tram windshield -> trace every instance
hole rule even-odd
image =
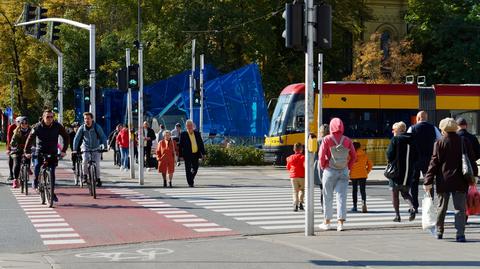
[[[276,136],[293,133],[299,133],[304,132],[304,114],[304,95],[296,94],[291,94],[289,95],[281,95],[278,100],[276,107],[273,114],[269,134],[269,136]]]

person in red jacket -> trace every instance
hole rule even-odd
[[[119,133],[117,136],[116,141],[119,146],[121,153],[121,165],[120,170],[127,170],[128,168],[129,160],[128,162],[129,154],[129,135],[128,126],[125,126]]]
[[[296,143],[293,148],[295,153],[287,158],[287,169],[290,173],[290,177],[292,186],[293,194],[293,211],[297,212],[299,209],[304,211],[303,201],[304,203],[305,183],[305,157],[303,154],[303,147],[301,143]]]

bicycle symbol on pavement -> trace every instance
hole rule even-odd
[[[78,258],[97,259],[106,259],[112,262],[124,261],[129,260],[146,261],[150,261],[154,260],[159,255],[165,255],[173,253],[174,251],[170,249],[164,248],[146,248],[144,249],[140,249],[133,252],[100,252],[82,253],[74,255]]]

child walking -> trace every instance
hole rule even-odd
[[[290,177],[292,186],[293,194],[293,211],[297,212],[299,210],[305,210],[303,205],[304,201],[305,183],[305,157],[303,154],[303,147],[301,143],[296,143],[293,148],[294,154],[289,156],[287,159],[287,169],[290,173]]]
[[[358,185],[360,185],[360,190],[362,201],[362,212],[367,214],[366,195],[366,180],[369,174],[373,167],[373,163],[368,157],[364,150],[361,149],[361,144],[358,142],[352,142],[355,149],[357,158],[352,167],[350,173],[350,177],[352,184],[352,192],[353,208],[350,210],[353,212],[357,212],[357,199]]]

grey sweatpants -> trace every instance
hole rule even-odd
[[[323,171],[322,181],[323,187],[324,214],[324,219],[331,220],[333,216],[333,195],[335,191],[336,193],[337,220],[346,220],[347,204],[347,194],[349,177],[349,173],[348,169],[343,169],[339,170],[330,168],[328,168]]]

